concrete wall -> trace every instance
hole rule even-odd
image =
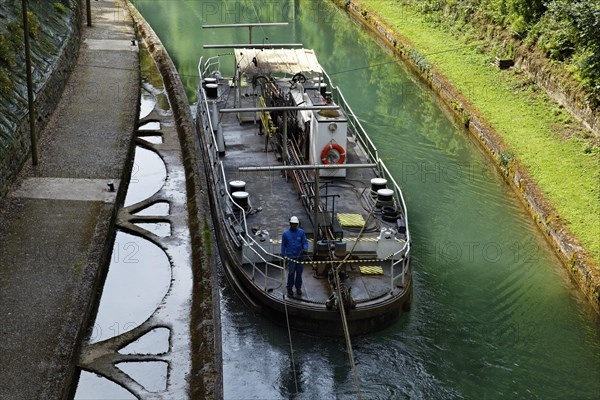
[[[84,3],[80,1],[76,3],[76,9],[70,23],[71,34],[57,54],[55,54],[54,68],[49,77],[35,94],[36,120],[36,130],[38,139],[58,103],[77,57],[81,39],[81,23],[83,8],[80,4]],[[29,114],[27,113],[15,121],[16,129],[12,136],[13,140],[8,145],[5,153],[0,160],[0,200],[4,197],[8,190],[31,153],[31,144]],[[33,68],[37,67],[34,63]]]

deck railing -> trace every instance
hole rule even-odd
[[[370,162],[376,162],[379,158],[377,149],[368,135],[360,122],[348,104],[339,87],[334,85],[331,79],[327,73],[323,71],[325,77],[327,81],[328,86],[332,89],[332,93],[334,97],[334,101],[343,108],[346,113],[349,125],[351,129],[356,135],[362,146],[361,146],[366,152]]]
[[[204,124],[204,129],[210,133],[211,142],[208,145],[210,152],[210,161],[212,164],[211,174],[216,186],[221,185],[224,189],[225,194],[229,200],[228,204],[232,204],[232,209],[230,215],[234,221],[233,223],[243,227],[244,234],[239,236],[244,245],[248,246],[264,264],[264,272],[258,267],[256,262],[252,260],[246,259],[253,267],[253,272],[252,277],[256,273],[263,275],[265,284],[265,291],[267,288],[267,283],[269,279],[279,281],[268,276],[267,269],[271,267],[282,270],[282,275],[281,282],[283,282],[283,266],[267,261],[266,256],[270,258],[273,257],[283,261],[283,258],[278,255],[267,252],[248,232],[246,220],[246,211],[235,202],[229,192],[224,167],[222,163],[219,159],[217,144],[211,113],[206,97],[202,92],[202,87],[200,83],[198,95],[199,106]],[[220,65],[220,59],[218,56],[207,59],[203,64],[203,59],[201,56],[198,68],[201,83],[203,78],[219,71]],[[265,256],[260,253],[257,249],[258,247]]]
[[[405,251],[405,257],[408,257],[410,249],[410,234],[408,225],[408,216],[406,204],[401,189],[385,164],[379,157],[377,149],[368,135],[357,117],[349,105],[338,86],[334,85],[328,74],[324,70],[324,75],[331,90],[334,97],[335,102],[343,108],[347,116],[348,123],[352,130],[355,134],[365,152],[370,162],[377,164],[380,175],[391,183],[394,189],[394,193],[397,203],[401,205],[406,225],[406,233],[407,237],[405,246],[394,255]],[[396,279],[392,278],[392,282]]]

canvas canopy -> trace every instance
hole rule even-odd
[[[293,75],[300,72],[306,75],[316,75],[322,73],[322,69],[313,50],[309,49],[251,49],[235,49],[236,64],[242,74],[251,75],[274,73],[288,74]]]

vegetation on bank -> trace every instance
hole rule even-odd
[[[423,11],[423,5],[432,1],[407,2],[376,0],[359,0],[365,7],[361,13],[365,19],[375,15],[411,42],[425,69],[436,68],[450,80],[480,112],[507,144],[511,152],[510,163],[513,158],[526,168],[569,228],[583,243],[597,263],[600,258],[600,244],[598,239],[600,208],[600,168],[600,151],[597,137],[585,129],[537,86],[533,80],[517,69],[500,71],[492,62],[497,55],[492,44],[484,39],[465,19],[459,29],[455,25],[443,23]],[[461,4],[490,3],[483,0],[455,2],[441,0],[434,3],[457,3]]]
[[[503,28],[532,48],[540,49],[553,63],[563,66],[579,85],[580,89],[586,92],[588,100],[593,108],[600,106],[600,1],[595,0],[434,0],[411,1],[413,7],[423,14],[428,21],[455,30],[460,30],[475,20],[480,20]]]

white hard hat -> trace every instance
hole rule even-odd
[[[298,218],[295,216],[293,216],[291,217],[289,222],[292,224],[292,223],[294,224],[298,224],[299,222]]]

